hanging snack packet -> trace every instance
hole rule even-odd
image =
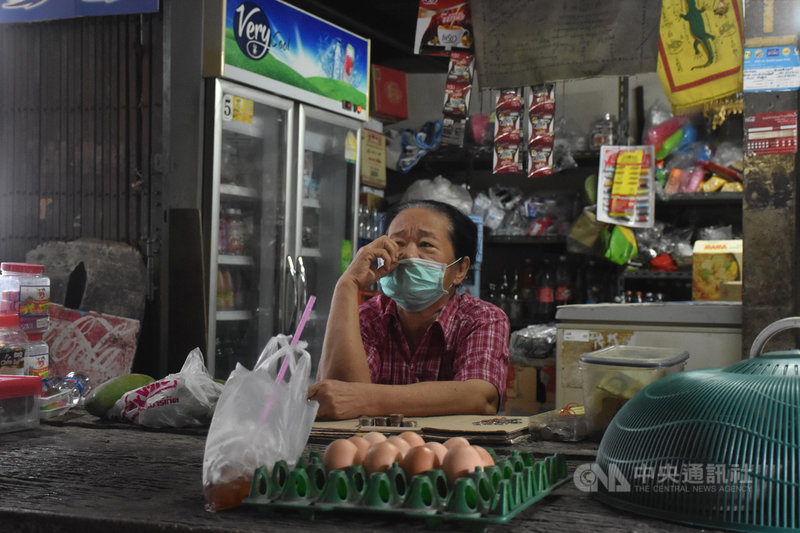
[[[553,156],[554,114],[555,108],[554,87],[551,83],[531,87],[528,109],[530,132],[528,139],[528,177],[544,177],[553,175]]]
[[[493,174],[508,173],[515,173],[520,172],[519,153],[519,145],[517,144],[505,146],[496,145],[493,155]]]
[[[522,138],[521,118],[523,107],[522,88],[501,89],[497,95],[495,109],[495,126],[493,164],[493,173],[515,173],[521,170],[519,159],[519,145]]]
[[[553,176],[553,149],[552,145],[541,144],[539,145],[530,145],[528,152],[528,177],[533,178]]]
[[[521,114],[518,112],[503,112],[496,114],[495,127],[495,134],[494,139],[495,145],[503,146],[512,145],[518,145],[521,140],[521,129],[520,125]]]
[[[451,117],[466,118],[468,111],[469,100],[472,86],[471,83],[466,83],[458,81],[447,81],[445,89],[445,94],[443,112],[444,116]]]
[[[497,96],[495,110],[497,113],[504,112],[521,112],[523,108],[523,103],[522,88],[515,88],[511,89],[501,89]]]
[[[447,79],[450,81],[458,81],[472,83],[474,70],[474,55],[466,52],[454,51],[450,53],[450,58]]]
[[[470,49],[473,43],[472,30],[469,2],[464,0],[420,0],[417,18],[414,47],[414,54],[446,55],[453,48]]]

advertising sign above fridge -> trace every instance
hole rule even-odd
[[[0,23],[13,22],[27,22],[88,16],[101,16],[156,12],[160,9],[158,0],[0,0]]]
[[[214,0],[205,4],[204,76],[227,78],[295,98],[301,101],[351,117],[366,120],[369,106],[370,41],[278,0]]]

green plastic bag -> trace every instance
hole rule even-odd
[[[638,249],[634,233],[629,227],[615,225],[604,231],[605,250],[604,257],[617,264],[623,265],[638,254]]]

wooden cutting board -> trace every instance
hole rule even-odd
[[[403,419],[405,426],[378,426],[362,424],[361,418],[337,421],[316,421],[309,436],[313,439],[330,440],[375,431],[387,434],[396,434],[406,431],[418,432],[425,440],[446,440],[454,436],[463,436],[473,443],[510,444],[527,435],[529,427],[529,417],[521,416],[453,415],[449,416],[425,417],[407,417]]]

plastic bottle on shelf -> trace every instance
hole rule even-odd
[[[518,273],[515,269],[514,274],[513,282],[510,288],[508,296],[509,308],[509,317],[512,327],[520,325],[523,319],[523,301],[520,295],[519,288],[519,278]]]
[[[227,233],[228,241],[228,254],[239,256],[244,255],[245,247],[245,238],[244,225],[242,221],[241,210],[231,208],[229,212]]]
[[[217,294],[216,298],[217,304],[217,310],[228,310],[233,308],[234,295],[234,291],[231,274],[227,269],[222,268],[218,270],[217,279]]]
[[[508,281],[507,273],[504,271],[502,275],[502,280],[498,288],[497,297],[498,301],[498,305],[509,318],[510,321],[511,316],[511,312],[509,299],[510,293],[510,287]]]
[[[82,404],[84,399],[91,389],[91,385],[89,376],[81,372],[73,371],[67,374],[57,385],[58,390],[63,391],[69,391],[68,396],[70,397],[67,401],[69,405],[73,407]]]
[[[555,295],[555,306],[572,304],[573,291],[570,266],[566,255],[561,255],[558,259],[555,275],[556,286]]]
[[[519,283],[520,297],[523,303],[523,317],[525,321],[530,321],[534,318],[535,304],[535,274],[533,264],[531,258],[525,258],[524,266]]]
[[[24,263],[0,262],[1,277],[17,279],[19,285],[18,304],[19,327],[26,333],[45,333],[49,328],[50,286],[50,279],[44,275],[44,265]]]
[[[537,282],[537,306],[536,321],[543,323],[550,322],[554,319],[555,307],[555,278],[552,268],[552,264],[549,258],[546,258],[542,266],[539,271],[539,276]]]
[[[49,346],[43,339],[42,333],[31,333],[29,337],[25,352],[24,374],[47,378],[49,375]]]
[[[218,240],[218,254],[223,255],[228,254],[228,219],[225,215],[219,217]]]
[[[590,150],[599,151],[602,145],[611,145],[615,144],[617,136],[617,122],[614,114],[606,113],[604,117],[594,122],[592,126],[590,144]]]
[[[25,362],[26,346],[28,342],[28,338],[24,331],[19,327],[19,315],[15,314],[4,314],[0,316],[0,374],[9,375],[24,375],[25,371]]]

